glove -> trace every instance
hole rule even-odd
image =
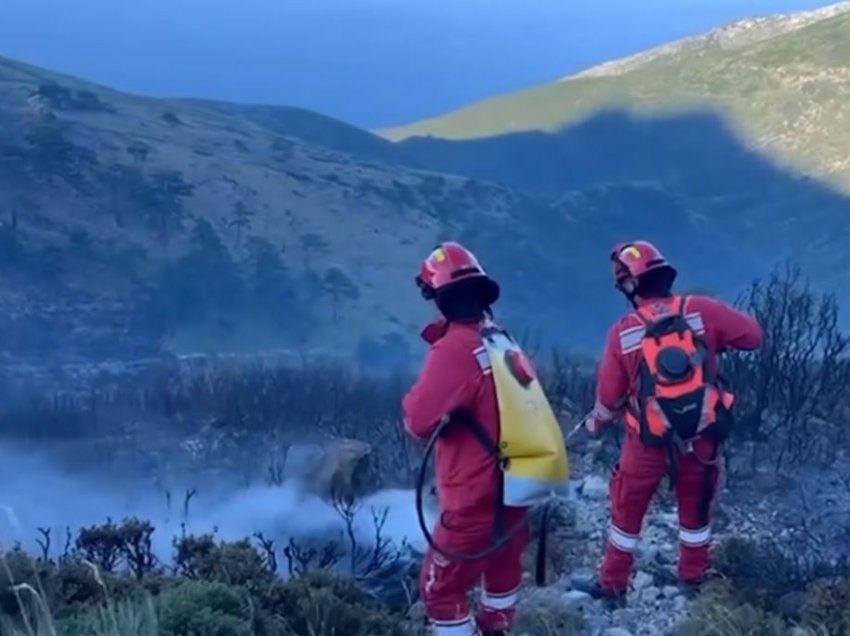
[[[586,419],[585,426],[586,430],[592,435],[596,435],[601,432],[607,423],[599,419],[595,414]]]
[[[439,340],[446,334],[449,324],[445,319],[439,319],[429,324],[422,330],[421,335],[422,339],[429,344],[432,345]]]

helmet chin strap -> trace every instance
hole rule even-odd
[[[635,309],[639,308],[636,299],[636,289],[637,287],[636,282],[633,278],[629,276],[618,282],[616,286],[619,291],[621,291]]]

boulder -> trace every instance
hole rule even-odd
[[[561,599],[564,605],[569,608],[578,611],[584,611],[592,604],[593,598],[588,594],[578,590],[569,590],[562,595]]]
[[[650,587],[654,585],[654,577],[650,574],[644,571],[638,571],[634,577],[632,584],[634,590],[639,591]]]
[[[301,481],[307,491],[317,495],[326,501],[341,500],[364,497],[378,490],[381,485],[380,473],[376,464],[374,449],[371,444],[357,440],[340,438],[331,440],[314,446],[305,453],[300,453],[301,466],[293,469],[297,472],[293,476]],[[293,447],[289,455],[298,457],[300,449]],[[313,457],[308,459],[305,455]]]
[[[590,475],[583,480],[580,489],[581,495],[587,498],[597,500],[605,499],[609,493],[608,481],[602,477],[597,475]]]

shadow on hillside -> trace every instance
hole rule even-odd
[[[840,274],[850,263],[845,247],[850,217],[850,198],[826,184],[783,167],[769,157],[748,147],[721,117],[712,112],[694,112],[663,116],[638,116],[622,110],[608,110],[555,133],[527,132],[466,141],[414,138],[400,144],[430,169],[467,175],[542,194],[576,220],[577,227],[588,223],[593,229],[587,235],[604,268],[611,242],[640,235],[656,240],[671,254],[681,259],[682,270],[693,272],[693,283],[717,291],[732,292],[788,256],[800,261],[809,275],[847,300],[850,285]]]

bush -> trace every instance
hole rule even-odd
[[[162,636],[159,625],[156,608],[152,597],[146,596],[138,600],[123,600],[116,603],[104,603],[76,616],[57,622],[58,631],[60,636]]]
[[[185,581],[174,587],[168,589],[157,599],[160,636],[254,636],[254,619],[252,605],[248,596],[241,588],[217,582],[203,581]]]
[[[101,572],[94,564],[78,561],[73,554],[56,563],[35,560],[18,550],[4,555],[0,615],[5,634],[40,636],[331,636],[342,634],[354,636],[391,636],[404,633],[406,621],[367,593],[354,580],[337,578],[330,573],[308,571],[286,582],[276,577],[248,541],[216,543],[210,536],[186,537],[176,542],[177,552],[174,574],[149,573],[143,581],[119,572]],[[73,580],[84,584],[75,596],[63,583]],[[105,533],[115,526],[108,524],[100,529],[87,529],[87,534]]]
[[[850,634],[850,566],[846,559],[831,559],[821,556],[812,545],[785,546],[769,541],[758,542],[735,537],[718,545],[714,556],[715,566],[724,579],[706,587],[697,603],[695,616],[684,627],[684,636],[736,636],[740,634],[772,635],[785,634],[790,624],[801,624],[813,634]]]
[[[276,563],[269,563],[247,539],[231,543],[225,542],[216,543],[212,534],[198,536],[188,536],[175,540],[175,560],[176,572],[181,576],[191,579],[213,581],[231,585],[249,586],[267,583],[272,579]]]
[[[374,607],[371,599],[351,581],[335,578],[328,572],[311,572],[288,583],[278,583],[270,588],[264,600],[264,606],[271,614],[280,618],[291,634],[306,634],[318,636],[334,636],[342,634],[381,636],[394,636],[403,633],[402,622],[398,617]]]
[[[847,449],[848,433],[845,423],[846,387],[850,379],[850,337],[842,333],[838,325],[838,306],[834,296],[816,294],[798,268],[790,266],[775,272],[766,280],[755,282],[739,301],[739,305],[758,319],[764,331],[764,343],[760,349],[751,353],[733,353],[726,361],[724,374],[738,395],[736,410],[737,425],[735,433],[738,442],[752,441],[751,467],[755,467],[764,458],[769,459],[776,470],[786,464],[790,467],[815,461],[828,465],[833,463],[839,449]]]
[[[560,594],[551,594],[545,591],[532,590],[523,600],[518,609],[514,627],[514,631],[519,634],[527,633],[537,636],[576,636],[583,633],[584,620],[580,613],[566,606],[560,598]]]
[[[704,601],[699,604],[697,609],[680,629],[681,636],[786,636],[789,628],[782,619],[763,610],[748,604],[728,604],[709,601]]]
[[[774,611],[780,600],[787,594],[805,591],[812,582],[850,575],[850,563],[846,558],[834,559],[824,556],[811,544],[802,544],[784,546],[777,542],[765,540],[757,541],[741,538],[730,538],[717,545],[714,552],[714,566],[739,593],[739,598]]]
[[[850,634],[850,578],[824,579],[816,581],[809,586],[803,601],[802,616],[804,624],[813,628],[825,631],[827,634],[846,635]]]

